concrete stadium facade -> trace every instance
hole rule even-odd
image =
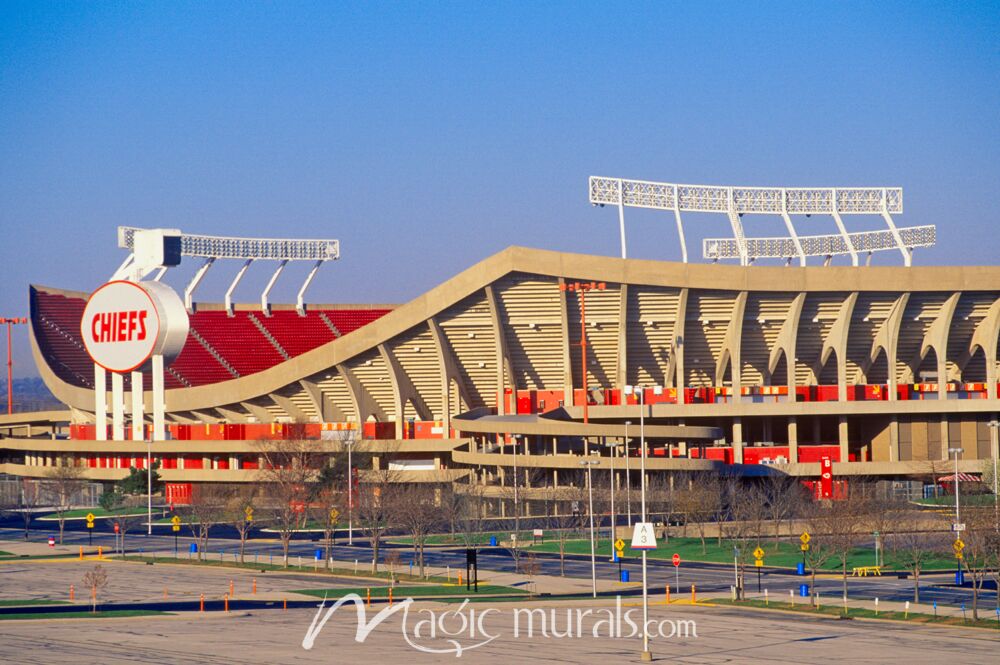
[[[612,453],[600,443],[630,439],[633,458],[642,409],[652,472],[727,471],[746,474],[784,473],[808,479],[819,476],[821,456],[832,459],[834,476],[899,479],[951,470],[948,448],[961,447],[960,470],[977,474],[997,453],[998,336],[1000,332],[1000,267],[774,267],[676,263],[592,256],[510,247],[355,330],[255,372],[203,385],[184,385],[166,390],[166,412],[174,433],[177,427],[311,423],[326,431],[356,431],[359,447],[396,460],[405,480],[502,485],[513,463],[533,468],[534,482],[551,487],[576,474],[583,455],[597,459],[598,468],[609,468]],[[32,350],[41,375],[68,412],[0,418],[2,472],[36,477],[53,464],[81,464],[94,480],[117,480],[147,450],[143,441],[96,441],[92,438],[44,439],[62,423],[93,423],[94,388],[60,374],[58,354],[47,350],[39,311],[32,310]],[[181,461],[160,471],[166,482],[252,482],[256,474],[253,440],[223,438],[154,441],[153,454]],[[343,450],[342,436],[317,435],[316,445],[332,452]],[[580,291],[565,288],[578,281],[596,287],[586,292],[584,322]],[[586,373],[583,377],[581,330],[586,330]],[[115,462],[93,464],[102,454]]]

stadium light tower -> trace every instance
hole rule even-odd
[[[854,266],[859,265],[858,254],[898,249],[906,266],[911,266],[913,248],[933,246],[936,241],[936,229],[933,225],[898,228],[892,216],[903,212],[902,188],[869,187],[865,188],[798,188],[690,185],[592,176],[589,180],[589,199],[595,206],[614,205],[618,207],[622,258],[626,258],[624,207],[672,211],[677,225],[683,262],[689,261],[680,212],[717,213],[727,217],[733,232],[733,238],[709,238],[703,240],[703,256],[707,259],[738,259],[741,265],[747,265],[760,258],[798,259],[800,265],[805,266],[807,256],[823,256],[827,263],[834,255],[849,255]],[[788,232],[788,237],[764,238],[749,238],[745,236],[742,219],[747,214],[780,215]],[[836,225],[838,234],[799,236],[790,215],[831,215]],[[888,228],[883,230],[849,233],[844,225],[843,215],[880,215]]]
[[[220,259],[242,260],[243,264],[231,283],[225,295],[226,312],[233,317],[232,293],[254,261],[278,261],[277,266],[261,295],[261,308],[265,315],[270,315],[269,294],[289,261],[313,261],[314,264],[297,293],[296,308],[300,315],[305,315],[304,295],[320,267],[327,261],[340,259],[339,240],[277,239],[229,237],[185,234],[178,230],[148,230],[122,226],[118,228],[118,245],[131,251],[112,279],[123,279],[130,275],[137,275],[137,282],[159,268],[153,281],[160,281],[168,266],[157,264],[143,264],[143,251],[137,239],[141,241],[143,234],[136,232],[162,231],[176,238],[177,265],[184,256],[201,258],[205,261],[192,278],[184,292],[184,303],[189,313],[193,313],[193,296],[196,289],[214,263]]]
[[[6,324],[7,328],[7,404],[8,414],[13,414],[13,393],[12,370],[13,363],[12,358],[12,325],[27,324],[27,317],[0,317],[0,324]]]

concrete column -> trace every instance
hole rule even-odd
[[[797,418],[793,416],[788,418],[787,434],[789,445],[789,459],[790,463],[798,463],[798,435]]]
[[[949,425],[947,415],[942,415],[940,425],[941,455],[941,460],[946,461],[950,459],[950,456],[948,452],[948,447],[962,447],[962,443],[961,440],[953,442],[949,440]],[[974,451],[973,453],[970,457],[974,456]],[[961,488],[959,490],[961,493]]]
[[[849,446],[848,421],[846,416],[839,416],[838,429],[839,452],[841,462],[848,462]]]
[[[743,436],[742,419],[739,417],[735,417],[733,421],[733,437],[734,463],[741,464],[743,463]]]
[[[897,417],[893,416],[891,419],[889,429],[890,440],[889,449],[889,461],[894,462],[900,460],[899,441],[899,425]]]

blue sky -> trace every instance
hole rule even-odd
[[[340,238],[344,259],[322,271],[310,291],[313,302],[403,302],[509,244],[610,255],[618,254],[616,214],[587,204],[586,177],[595,174],[691,183],[805,186],[903,186],[906,195],[900,225],[938,224],[939,246],[917,254],[917,264],[996,264],[996,194],[1000,181],[1000,7],[995,3],[543,3],[7,3],[0,4],[0,316],[26,314],[29,282],[89,291],[108,277],[123,257],[115,242],[116,225],[173,226],[197,234]],[[680,256],[670,216],[636,213],[629,215],[630,256],[669,260]],[[689,247],[700,249],[699,237],[728,235],[724,217],[691,218]],[[198,295],[218,300],[236,266],[216,266]],[[22,330],[16,346],[19,377],[36,374]],[[238,291],[238,300],[253,301],[266,276],[259,267]],[[779,234],[780,219],[747,220],[749,235]],[[280,299],[291,299],[304,269],[295,269],[275,292]],[[829,232],[833,221],[814,217],[802,232]],[[172,281],[181,285],[195,264],[180,268]],[[879,225],[878,220],[855,219],[855,228]],[[899,263],[898,255],[885,254],[876,263]]]

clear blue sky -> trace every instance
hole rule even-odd
[[[340,238],[344,259],[321,272],[310,293],[314,302],[403,302],[509,244],[612,255],[618,252],[616,214],[587,204],[586,177],[595,174],[695,183],[804,186],[904,186],[904,225],[937,223],[940,245],[917,255],[917,263],[995,263],[1000,173],[1000,9],[996,3],[552,3],[142,3],[4,2],[0,12],[0,315],[26,314],[29,282],[89,291],[109,276],[123,257],[115,242],[116,225],[167,226],[214,234]],[[631,256],[666,259],[679,257],[671,217],[630,214]],[[692,219],[692,248],[701,236],[728,236],[725,218]],[[218,300],[236,266],[218,265],[199,295]],[[17,336],[17,375],[35,375],[23,329]],[[750,235],[779,234],[780,220],[747,220]],[[238,292],[239,300],[253,301],[265,276],[261,268]],[[276,295],[289,299],[303,270],[295,270]],[[813,218],[817,233],[832,229],[831,220]],[[189,265],[172,278],[176,286],[195,265]],[[886,254],[876,262],[897,263],[900,257]]]

